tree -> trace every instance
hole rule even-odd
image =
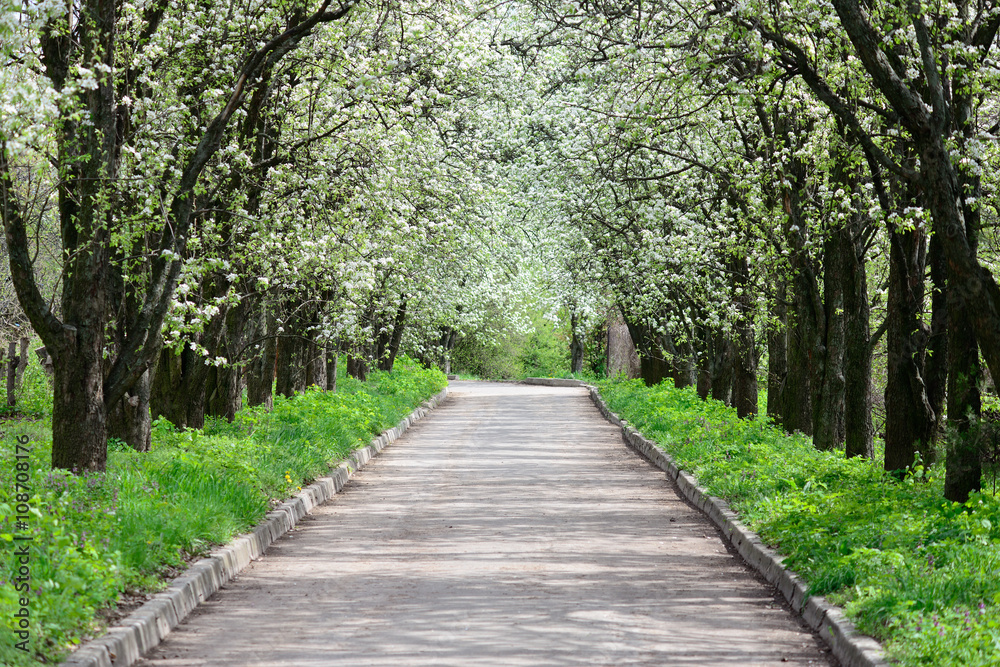
[[[116,74],[130,67],[119,54],[134,52],[157,32],[168,9],[165,3],[151,5],[142,17],[119,13],[118,4],[83,1],[79,6],[46,16],[36,28],[45,78],[60,101],[54,133],[63,260],[61,308],[58,316],[39,290],[33,269],[27,227],[14,185],[10,137],[0,141],[0,190],[11,271],[21,305],[54,360],[53,467],[101,471],[106,461],[107,412],[149,367],[158,351],[158,334],[180,273],[202,172],[217,151],[230,120],[242,105],[249,86],[269,64],[281,59],[319,26],[346,17],[354,2],[332,7],[328,0],[312,11],[297,6],[287,15],[273,14],[259,24],[261,45],[246,52],[216,111],[194,145],[187,145],[177,157],[177,176],[164,182],[164,219],[152,252],[149,285],[131,321],[124,328],[126,336],[106,374],[104,370],[110,294],[115,268],[110,257],[120,222],[114,215],[119,193],[118,168],[122,146],[118,112],[131,90],[119,91]],[[136,37],[122,30],[121,21],[142,23]]]

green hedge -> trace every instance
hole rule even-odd
[[[666,450],[712,494],[724,498],[763,540],[786,556],[786,564],[805,578],[812,593],[825,595],[844,608],[859,629],[883,641],[890,657],[903,665],[1000,665],[1000,503],[992,494],[975,494],[965,505],[942,499],[943,470],[939,467],[918,471],[901,483],[884,473],[876,462],[844,458],[842,453],[817,451],[806,436],[790,436],[762,420],[739,420],[733,410],[716,401],[702,401],[692,389],[679,390],[663,385],[648,389],[639,381],[607,381],[598,385],[609,407]]]
[[[43,421],[6,423],[0,453],[0,542],[4,547],[0,569],[0,664],[25,665],[56,661],[78,642],[101,631],[100,611],[115,603],[122,592],[150,592],[164,587],[163,576],[254,525],[278,499],[285,498],[397,422],[419,404],[446,386],[444,375],[402,359],[391,373],[374,372],[366,383],[340,378],[337,394],[314,390],[290,400],[278,398],[271,413],[260,409],[243,409],[232,424],[211,419],[204,430],[179,432],[163,419],[154,423],[152,452],[142,454],[118,445],[111,450],[105,475],[76,476],[51,469],[51,424]],[[30,550],[29,630],[31,654],[15,649],[20,594],[15,591],[17,535],[26,534],[15,525],[15,440],[21,434],[31,439]]]

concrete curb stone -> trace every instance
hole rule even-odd
[[[523,384],[554,387],[581,387],[588,386],[581,380],[566,378],[536,378],[530,377],[519,381]]]
[[[166,590],[156,595],[102,636],[84,644],[60,664],[66,667],[127,667],[138,661],[142,655],[157,645],[189,614],[202,602],[216,592],[253,561],[261,556],[270,544],[293,528],[305,515],[340,492],[350,477],[413,424],[446,399],[448,392],[447,387],[415,409],[390,430],[373,438],[372,442],[332,469],[329,476],[320,478],[271,510],[251,532],[237,537],[228,544],[213,551],[170,582]]]
[[[785,597],[794,611],[814,630],[818,632],[844,667],[882,667],[888,665],[881,645],[874,639],[858,632],[839,607],[832,605],[821,596],[808,596],[806,583],[796,574],[784,566],[782,556],[762,543],[758,535],[743,525],[725,501],[709,495],[691,474],[679,468],[669,455],[610,410],[596,387],[585,384],[589,389],[591,399],[604,417],[613,424],[621,427],[624,442],[674,479],[683,495],[711,519],[741,556]]]

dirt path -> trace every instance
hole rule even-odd
[[[602,419],[582,389],[454,382],[447,402],[418,424],[353,479],[345,489],[182,623],[142,665],[361,665],[403,667],[422,665],[678,665],[835,665],[820,642],[725,547],[712,523],[678,497],[665,475],[623,447],[619,430]]]

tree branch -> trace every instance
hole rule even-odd
[[[13,185],[6,141],[0,141],[0,204],[5,231],[12,281],[23,309],[35,331],[41,336],[44,343],[55,348],[65,345],[61,335],[64,331],[63,324],[52,312],[38,287],[29,253],[29,243],[25,224]]]
[[[346,16],[358,1],[348,0],[334,10],[327,10],[332,0],[324,0],[319,9],[307,19],[294,25],[272,39],[251,55],[241,72],[224,107],[209,125],[184,170],[171,203],[170,213],[161,234],[161,240],[153,264],[149,288],[135,323],[128,330],[136,332],[126,340],[104,383],[105,404],[111,405],[121,398],[143,372],[148,368],[159,349],[159,332],[179,276],[194,204],[194,191],[202,172],[210,159],[218,151],[230,119],[241,104],[247,84],[290,52],[319,24],[338,20]]]
[[[812,66],[808,57],[801,47],[782,35],[771,31],[756,21],[745,22],[743,26],[757,31],[761,37],[775,45],[783,52],[781,57],[788,65],[792,65],[807,85],[819,99],[823,103],[844,123],[849,133],[865,150],[869,152],[886,168],[909,180],[915,180],[919,176],[916,172],[896,163],[876,144],[862,127],[856,115],[832,89]]]

